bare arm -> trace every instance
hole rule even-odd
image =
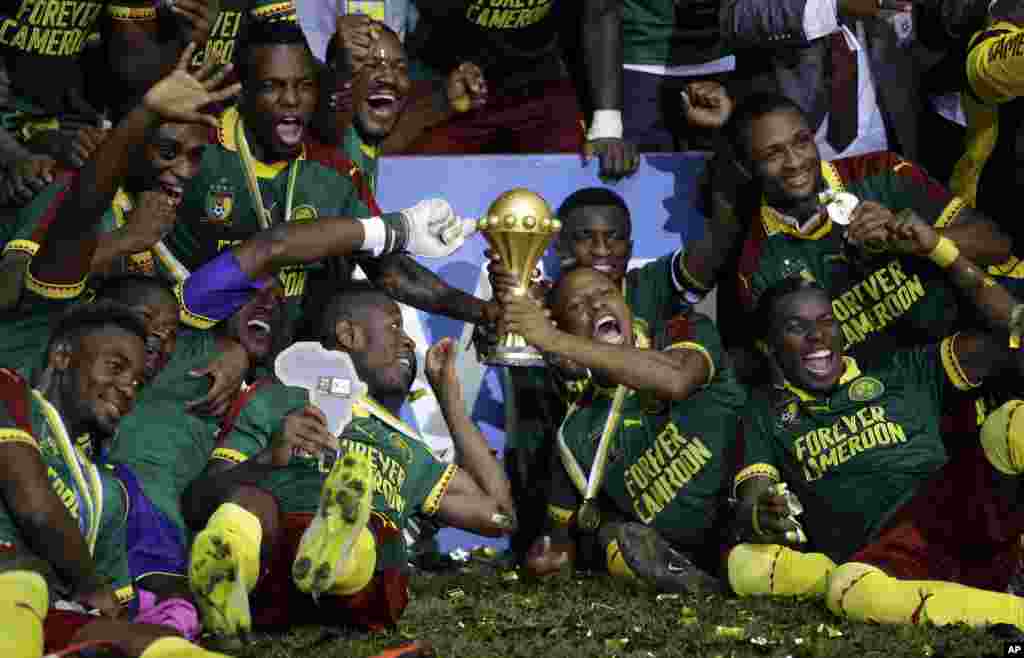
[[[963,208],[953,224],[938,230],[939,235],[953,240],[964,257],[982,266],[1003,264],[1011,257],[1012,240],[991,219],[976,210]]]
[[[623,50],[622,27],[622,4],[616,0],[584,0],[582,11],[581,38],[584,60],[586,64],[589,94],[595,109],[619,110],[623,109]]]

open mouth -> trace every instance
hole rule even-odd
[[[251,319],[246,325],[246,327],[252,335],[258,338],[269,339],[271,335],[272,331],[271,325],[267,321],[260,319]]]
[[[388,118],[396,114],[400,106],[400,98],[398,94],[391,90],[379,90],[370,93],[367,98],[367,105],[371,114],[383,118]]]
[[[819,350],[806,355],[802,360],[805,368],[815,376],[822,377],[829,375],[835,368],[838,357],[836,353],[830,350]]]
[[[184,188],[180,185],[161,182],[160,187],[167,196],[172,206],[177,207],[181,204],[184,194]]]
[[[810,171],[806,171],[799,174],[789,177],[783,179],[788,186],[793,187],[802,187],[808,185],[812,180],[812,175]]]
[[[303,138],[305,128],[304,124],[298,116],[290,115],[284,117],[277,122],[275,129],[277,135],[281,142],[288,146],[296,146],[300,144]]]
[[[416,366],[414,358],[407,356],[400,356],[397,361],[402,370],[408,374],[415,375]]]
[[[618,320],[612,314],[605,314],[598,319],[595,323],[592,337],[597,341],[612,344],[622,344],[625,339],[622,329]]]

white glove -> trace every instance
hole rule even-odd
[[[442,199],[429,199],[418,203],[412,207],[400,212],[405,221],[408,238],[404,249],[414,255],[435,258],[447,257],[460,248],[466,239],[476,231],[476,221],[471,219],[460,219],[454,212],[448,202]]]

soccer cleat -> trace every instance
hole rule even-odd
[[[140,658],[229,658],[225,654],[213,652],[202,648],[182,638],[174,637],[163,637],[150,644],[141,655]]]
[[[0,655],[12,658],[37,658],[43,654],[43,620],[46,616],[48,608],[48,588],[45,580],[36,572],[16,570],[0,574],[0,626]]]
[[[251,616],[249,604],[249,587],[243,572],[241,556],[240,538],[223,526],[209,526],[196,536],[192,547],[189,569],[189,583],[201,613],[201,618],[204,629],[222,641],[238,638],[251,630]]]
[[[616,541],[626,564],[639,579],[653,585],[661,591],[683,593],[697,591],[719,590],[720,586],[717,580],[696,567],[688,557],[676,550],[652,528],[635,522],[613,524],[608,535],[609,539]]]
[[[318,511],[303,534],[292,569],[293,580],[300,590],[317,596],[331,589],[337,574],[343,571],[357,539],[369,520],[374,474],[372,463],[367,456],[350,450],[336,462],[323,484]]]

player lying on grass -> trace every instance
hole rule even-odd
[[[356,403],[355,417],[340,437],[341,456],[329,473],[320,472],[318,457],[339,447],[338,439],[328,433],[322,412],[310,405],[308,390],[269,382],[249,396],[231,433],[222,438],[204,477],[192,484],[183,499],[190,522],[202,529],[191,550],[190,580],[211,631],[229,638],[248,631],[253,624],[278,625],[315,619],[329,624],[350,623],[378,629],[396,623],[408,601],[406,544],[400,532],[411,514],[438,515],[445,523],[484,534],[499,535],[515,527],[508,482],[481,434],[468,417],[454,368],[455,354],[447,338],[430,349],[426,371],[455,441],[458,466],[437,462],[415,431],[397,417],[417,372],[414,345],[402,327],[401,310],[384,293],[369,286],[354,285],[329,299],[322,320],[323,347],[350,355],[358,377],[367,384],[370,393]]]
[[[3,402],[0,441],[0,573],[0,607],[4,610],[0,646],[4,655],[34,658],[42,655],[44,636],[48,650],[62,649],[74,642],[103,642],[127,655],[149,658],[214,656],[180,638],[178,628],[189,625],[180,617],[191,614],[191,627],[196,625],[195,613],[173,600],[149,601],[151,608],[140,615],[129,572],[126,548],[126,520],[131,502],[111,468],[97,465],[92,459],[105,451],[122,418],[130,413],[144,376],[146,328],[132,310],[114,303],[96,303],[74,308],[52,332],[44,366],[34,388],[12,370],[0,370]],[[129,623],[131,617],[156,623]]]
[[[729,456],[736,440],[740,410],[747,398],[724,359],[718,335],[710,320],[692,311],[669,320],[662,335],[651,338],[635,319],[618,286],[600,271],[580,267],[563,276],[551,294],[555,327],[536,303],[523,297],[504,296],[506,326],[543,351],[588,368],[592,376],[579,398],[571,405],[558,432],[558,458],[553,465],[551,501],[552,535],[541,538],[527,560],[532,571],[542,574],[573,558],[572,538],[598,543],[599,560],[615,575],[640,577],[664,589],[680,591],[708,584],[708,579],[684,556],[671,547],[694,554],[714,542],[717,529],[727,520],[724,482],[730,477]],[[598,503],[608,511],[602,519],[595,518]]]
[[[801,277],[782,280],[763,294],[759,308],[773,360],[780,373],[779,383],[752,400],[745,429],[745,466],[736,477],[737,519],[743,540],[728,556],[729,581],[736,593],[822,596],[832,611],[850,618],[884,623],[1009,624],[1024,629],[1024,599],[1002,593],[1015,569],[1018,541],[1024,522],[1019,502],[1024,434],[1017,400],[1006,404],[984,423],[979,444],[948,459],[940,437],[939,422],[947,388],[969,389],[1003,368],[1019,367],[1020,354],[1009,348],[1006,327],[1019,324],[1022,308],[1006,290],[960,254],[952,242],[912,215],[895,224],[888,240],[946,270],[951,279],[994,329],[991,333],[958,333],[935,345],[880,355],[873,361],[859,361],[843,355],[843,337],[828,294],[814,282]],[[800,539],[792,511],[774,488],[783,482],[804,506],[801,521],[813,553],[797,552],[785,545]]]

